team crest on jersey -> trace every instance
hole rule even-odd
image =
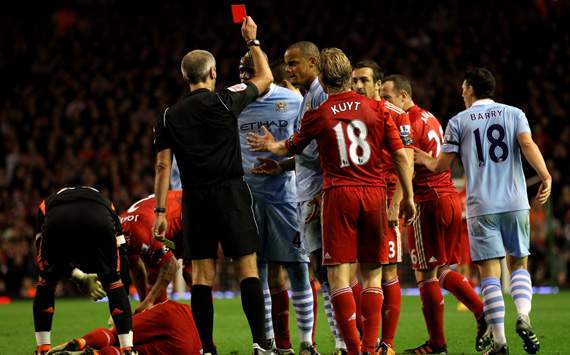
[[[234,92],[239,92],[244,91],[247,87],[247,85],[243,83],[239,83],[241,84],[237,84],[227,88],[229,89],[227,90]]]
[[[275,108],[276,112],[287,112],[287,103],[283,101],[280,101],[275,104]]]

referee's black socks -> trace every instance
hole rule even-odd
[[[201,340],[204,353],[208,353],[217,354],[213,339],[213,318],[214,312],[213,308],[212,287],[210,286],[202,285],[196,284],[198,285],[192,285],[191,298],[191,305],[193,317]]]
[[[251,277],[241,281],[240,285],[242,306],[248,320],[252,334],[253,341],[266,350],[271,348],[271,342],[266,338],[265,331],[265,305],[262,287],[259,278]]]

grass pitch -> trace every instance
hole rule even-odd
[[[535,329],[541,341],[541,355],[570,354],[570,292],[565,292],[555,295],[535,295],[531,317]],[[93,303],[86,299],[56,299],[56,311],[52,336],[52,344],[58,344],[84,334],[93,328],[105,326],[109,315],[106,303]],[[16,301],[8,305],[0,305],[0,355],[31,354],[35,348],[31,301]],[[224,355],[249,355],[251,350],[249,329],[245,317],[242,313],[240,299],[215,300],[215,332],[214,337],[220,353]],[[473,344],[476,327],[474,318],[470,313],[457,311],[454,297],[445,296],[445,325],[449,354],[476,354]],[[396,352],[419,345],[428,338],[422,315],[419,297],[403,296],[401,317],[396,336]],[[510,296],[505,296],[507,309],[506,322],[507,337],[512,355],[525,353],[522,349],[522,344],[515,332],[514,325],[516,313]],[[318,348],[322,355],[329,355],[334,349],[334,342],[330,334],[321,303],[319,305],[319,314],[317,330],[317,339]],[[294,310],[290,311],[290,327],[293,340],[293,344],[297,344]]]

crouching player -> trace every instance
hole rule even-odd
[[[198,333],[193,320],[190,307],[173,301],[166,301],[150,307],[144,311],[133,316],[134,348],[140,355],[200,355],[202,349]],[[118,345],[119,345],[117,332],[115,328],[110,329],[98,328],[85,335],[53,348],[47,355],[115,355],[120,354]]]
[[[166,290],[168,285],[173,279],[178,269],[176,258],[181,256],[183,248],[181,241],[182,226],[181,215],[181,190],[168,191],[166,204],[167,208],[166,216],[168,223],[168,227],[165,238],[172,241],[176,244],[174,253],[160,241],[153,238],[151,229],[153,224],[155,200],[154,195],[150,195],[136,202],[120,215],[121,224],[127,243],[128,254],[135,286],[140,297],[141,301],[135,312],[135,314],[154,304],[165,301],[167,297]],[[183,272],[184,278],[190,288],[191,285],[191,265],[188,261],[185,265]]]

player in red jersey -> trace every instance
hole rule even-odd
[[[176,257],[182,255],[181,235],[182,231],[181,210],[182,190],[170,190],[167,195],[167,213],[168,229],[166,233],[166,238],[175,242],[176,246],[175,254],[161,242],[152,237],[152,228],[154,220],[154,214],[155,200],[154,195],[150,195],[136,202],[120,215],[121,224],[127,243],[127,248],[134,281],[141,300],[135,312],[139,312],[152,305],[167,300],[166,288],[173,279],[178,267]],[[188,285],[191,285],[191,264],[185,262],[184,277]]]
[[[250,134],[249,141],[253,151],[269,151],[278,156],[298,154],[315,138],[318,144],[324,179],[322,208],[323,240],[323,264],[327,266],[328,277],[332,291],[332,300],[336,319],[346,344],[349,355],[355,355],[364,352],[374,353],[379,330],[382,301],[381,278],[381,266],[388,263],[388,244],[384,234],[387,226],[385,183],[381,177],[382,154],[381,150],[386,145],[391,152],[396,168],[403,183],[404,198],[402,204],[406,219],[411,222],[415,214],[409,164],[398,130],[391,119],[389,111],[379,103],[350,91],[352,68],[348,59],[340,49],[328,48],[321,51],[320,60],[321,73],[319,79],[329,98],[317,109],[306,113],[302,120],[300,130],[287,140],[276,142],[266,128],[263,136]],[[355,320],[356,316],[355,300],[350,285],[350,265],[358,262],[362,276],[361,311],[363,319],[362,345],[359,338]]]
[[[196,355],[201,354],[202,348],[197,330],[189,306],[172,301],[165,301],[152,306],[133,316],[134,348],[138,355]],[[118,355],[118,336],[115,329],[98,328],[81,337],[55,347],[47,355],[67,354],[80,355],[85,354]]]
[[[488,330],[483,314],[483,304],[471,285],[462,275],[452,270],[447,266],[457,263],[459,259],[462,218],[461,202],[451,179],[451,174],[449,170],[439,173],[434,173],[421,166],[416,166],[415,175],[413,180],[415,201],[417,205],[417,218],[407,232],[411,257],[422,300],[424,316],[430,337],[426,343],[416,348],[406,350],[405,353],[436,354],[446,353],[447,345],[444,333],[443,316],[443,297],[441,291],[441,286],[450,292],[473,312],[478,322],[478,332],[476,340],[476,347],[479,351],[483,348],[485,340],[484,333]],[[412,99],[412,88],[408,79],[401,75],[392,75],[385,78],[382,87],[382,96],[387,100],[404,109],[409,115],[412,126],[412,135],[416,147],[435,156],[439,155],[443,141],[443,131],[439,122],[435,116],[415,104]]]
[[[387,187],[389,228],[385,232],[388,239],[389,251],[389,264],[382,266],[382,288],[384,299],[382,310],[382,334],[381,341],[378,346],[381,355],[395,354],[394,347],[394,338],[400,315],[401,301],[401,290],[398,275],[397,264],[402,262],[402,254],[401,237],[398,218],[399,202],[401,198],[401,188],[396,199],[394,197],[398,180],[396,171],[393,164],[390,152],[384,149],[383,153],[385,162],[384,171]],[[410,134],[410,124],[408,116],[403,110],[380,97],[380,91],[383,74],[378,64],[370,60],[363,60],[354,65],[352,74],[353,90],[383,104],[390,112],[391,116],[400,132],[407,138],[404,142],[409,161],[413,161],[412,140]]]

